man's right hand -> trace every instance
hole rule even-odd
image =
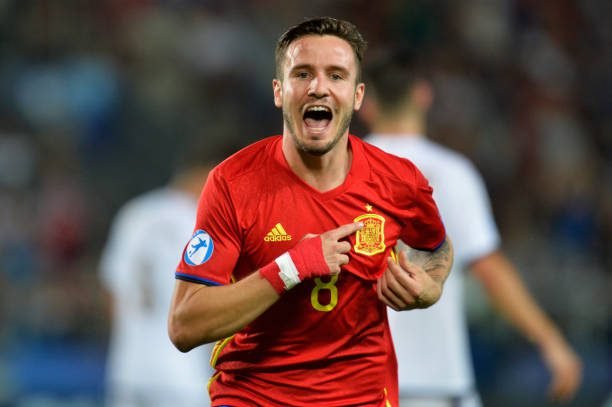
[[[305,235],[295,247],[284,253],[268,265],[260,269],[260,274],[269,281],[279,294],[292,288],[303,280],[322,276],[338,274],[342,266],[348,263],[349,259],[348,253],[351,248],[351,243],[342,239],[352,234],[364,226],[361,222],[346,224],[318,235],[310,234]]]
[[[342,266],[349,262],[349,258],[347,253],[351,250],[351,243],[343,238],[351,235],[363,227],[363,223],[357,222],[343,225],[335,229],[331,230],[319,235],[321,242],[322,252],[324,260],[328,267],[328,273],[318,273],[314,270],[310,277],[316,277],[330,274],[334,275],[339,273]],[[307,234],[294,249],[289,251],[291,254],[292,250],[298,249],[301,243],[308,239],[316,239],[317,235],[311,234]]]

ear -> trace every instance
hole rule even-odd
[[[361,109],[359,111],[359,115],[362,121],[367,125],[372,126],[376,119],[379,113],[379,109],[376,100],[375,96],[370,93],[363,98]]]
[[[363,102],[364,97],[365,93],[365,84],[363,83],[358,83],[356,87],[354,99],[354,110],[357,111],[360,109]]]
[[[273,86],[274,104],[277,108],[281,108],[282,106],[282,83],[281,81],[277,79],[273,79],[272,84]]]

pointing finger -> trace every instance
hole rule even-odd
[[[335,240],[339,240],[350,235],[354,233],[363,227],[363,223],[359,222],[355,222],[353,223],[345,224],[335,229],[331,230],[326,233],[327,236]]]

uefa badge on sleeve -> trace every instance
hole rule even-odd
[[[184,255],[184,259],[186,263],[192,266],[197,266],[202,264],[209,260],[214,250],[214,244],[210,235],[205,230],[197,230],[192,237],[186,248]]]

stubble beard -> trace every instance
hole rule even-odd
[[[332,150],[338,143],[344,134],[349,128],[353,113],[350,112],[343,114],[340,120],[340,124],[337,132],[333,139],[323,147],[316,147],[310,146],[305,143],[296,136],[295,123],[285,111],[283,111],[283,115],[284,121],[298,150],[298,151],[315,156],[321,156]]]

